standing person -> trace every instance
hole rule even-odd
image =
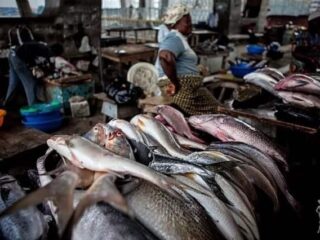
[[[21,81],[27,98],[28,105],[32,105],[38,101],[36,97],[38,81],[37,82],[37,77],[41,77],[44,73],[52,70],[52,64],[50,60],[52,53],[48,46],[44,43],[35,41],[32,34],[30,29],[25,27],[19,27],[10,30],[9,34],[10,38],[10,53],[8,57],[9,63],[9,82],[7,91],[5,99],[2,105],[6,105],[12,96],[18,85]],[[12,38],[10,33],[15,33]]]
[[[162,79],[167,79],[171,82],[167,90],[169,95],[173,96],[173,102],[175,106],[188,115],[212,113],[216,110],[217,102],[211,93],[206,88],[202,87],[202,78],[199,73],[197,66],[197,57],[194,51],[192,50],[187,41],[187,37],[192,33],[192,24],[189,9],[184,5],[176,5],[167,10],[167,16],[166,23],[170,25],[171,31],[160,44],[159,49],[158,57],[160,61],[159,76]]]

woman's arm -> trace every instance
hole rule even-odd
[[[159,52],[159,56],[160,62],[164,72],[166,75],[174,85],[175,87],[175,92],[176,92],[180,89],[180,85],[179,81],[177,77],[176,68],[176,60],[175,55],[171,52],[167,50],[162,50]]]

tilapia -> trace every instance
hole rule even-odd
[[[288,91],[299,92],[303,93],[310,94],[320,95],[320,82],[309,76],[302,74],[293,74],[288,77],[283,79],[273,87],[277,90]]]
[[[260,132],[248,124],[233,117],[221,114],[210,114],[208,115],[197,115],[189,117],[189,122],[196,128],[203,131],[207,132],[223,141],[238,141],[246,143],[255,147],[266,153],[284,165],[285,168],[288,169],[288,165],[285,159],[280,151],[276,145],[272,143],[270,139]]]
[[[249,74],[244,77],[246,83],[249,83],[257,86],[265,90],[275,96],[279,98],[278,93],[274,88],[274,86],[277,82],[274,79],[269,76],[262,73],[258,73],[254,72]]]
[[[191,152],[184,149],[182,149],[175,139],[173,135],[163,124],[151,117],[146,115],[136,115],[131,121],[132,124],[136,126],[140,129],[145,133],[149,135],[159,142],[166,150],[169,154],[175,157],[182,158],[183,158],[189,154]]]
[[[4,240],[21,239],[25,239],[36,240],[41,238],[45,238],[48,230],[48,226],[42,214],[36,207],[32,206],[19,212],[6,216],[0,219],[0,238]],[[4,212],[3,211],[7,208],[11,206],[17,201],[25,196],[25,193],[17,182],[16,179],[9,175],[0,175],[0,211]]]
[[[168,105],[159,105],[161,106],[157,106],[157,111],[168,123],[178,134],[186,136],[189,139],[196,142],[200,143],[204,143],[204,141],[193,134],[184,116],[181,112],[174,108]]]
[[[139,221],[154,234],[159,238],[165,240],[182,240],[186,239],[193,240],[199,240],[203,239],[208,240],[215,240],[222,239],[219,231],[201,206],[194,200],[190,197],[187,201],[175,198],[155,186],[143,181],[139,187],[127,195],[127,200],[130,207]]]
[[[314,95],[307,94],[295,92],[278,91],[279,96],[281,97],[284,103],[287,103],[298,107],[307,108],[315,108],[319,109],[320,107],[320,98]]]
[[[86,168],[93,171],[99,171],[104,172],[109,171],[118,174],[118,175],[129,174],[136,177],[144,179],[156,185],[170,193],[177,196],[176,191],[178,189],[182,189],[186,186],[169,177],[161,174],[137,162],[116,155],[106,149],[103,148],[80,136],[56,135],[58,136],[53,136],[46,141],[48,145],[75,165],[81,168]],[[199,191],[210,195],[207,191],[199,190]]]

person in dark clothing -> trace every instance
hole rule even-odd
[[[22,28],[20,27],[15,29],[15,34],[13,38],[11,34],[12,30],[9,31],[10,40],[11,46],[9,56],[8,58],[9,62],[9,81],[8,88],[5,99],[2,105],[6,105],[12,96],[20,81],[22,83],[27,99],[29,106],[37,102],[36,94],[37,88],[37,79],[34,75],[42,77],[44,73],[50,73],[53,69],[53,65],[50,60],[53,55],[49,47],[44,43],[35,41],[31,32],[28,28]]]

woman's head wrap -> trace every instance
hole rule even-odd
[[[187,6],[182,4],[178,4],[171,7],[169,7],[165,15],[164,23],[168,25],[173,25],[179,21],[183,16],[189,14],[190,12]]]

